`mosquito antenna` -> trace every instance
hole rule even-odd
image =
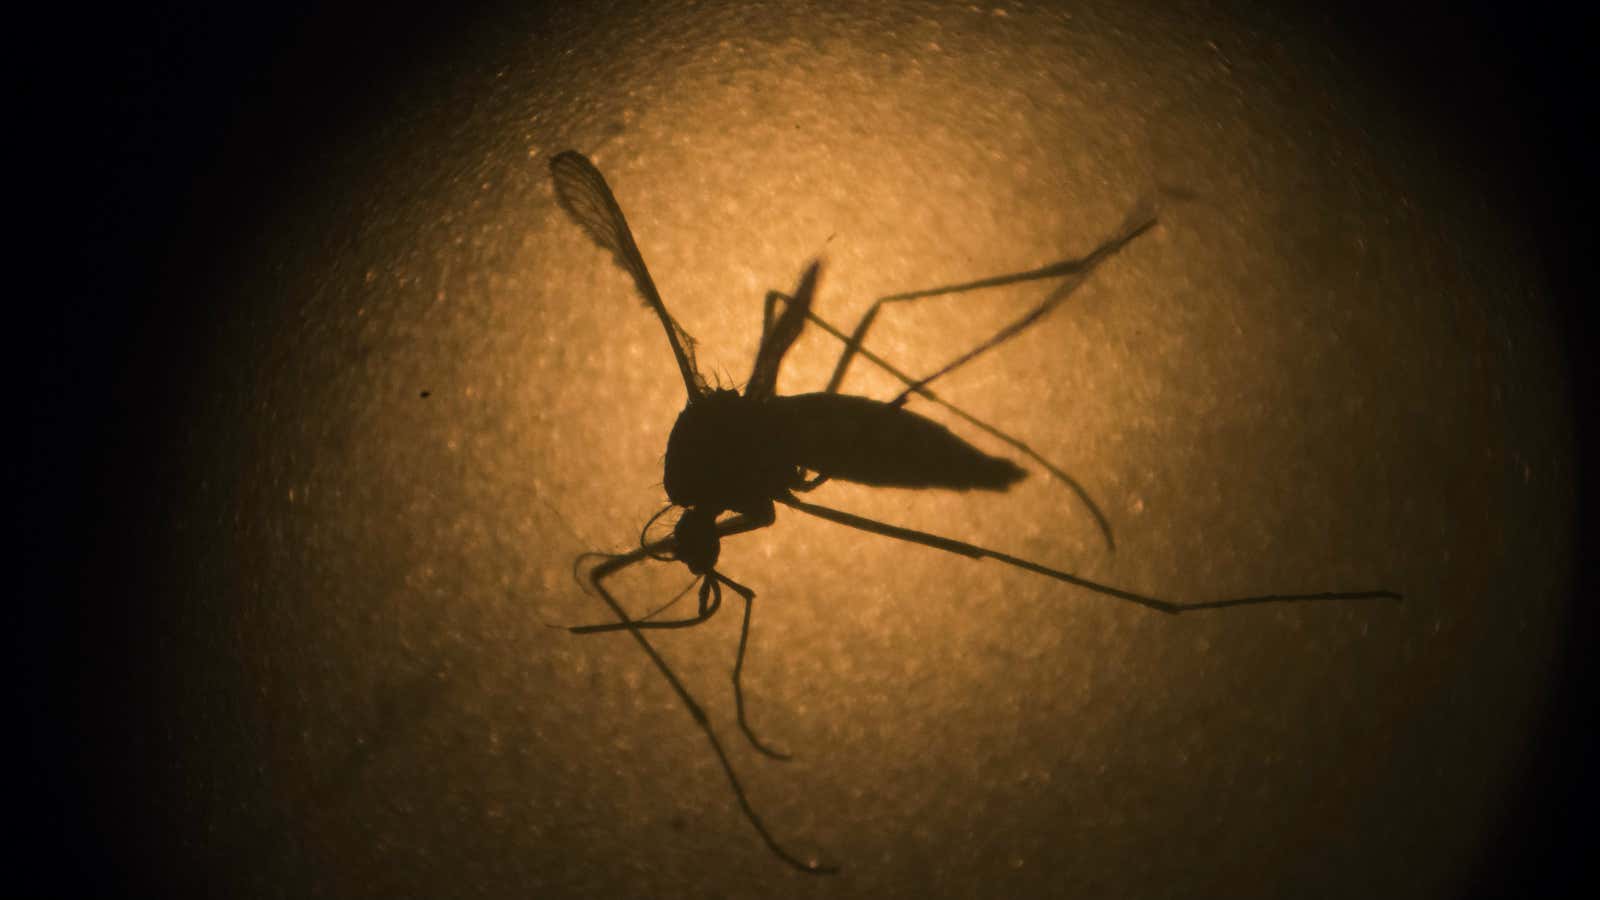
[[[695,576],[679,591],[665,603],[641,617],[634,619],[635,622],[648,622],[678,603],[700,582],[702,576]]]
[[[616,558],[617,554],[608,553],[597,551],[587,551],[574,558],[572,566],[572,575],[575,582],[588,594],[588,580],[580,570],[586,560],[596,559],[611,560]]]
[[[640,530],[639,546],[649,557],[658,561],[667,562],[674,561],[676,557],[651,550],[652,545],[647,539],[648,531],[661,517],[674,508],[674,504],[669,503],[651,516]]]
[[[700,582],[701,578],[697,576],[662,605],[642,616],[632,620],[636,623],[648,623],[656,617],[678,603],[685,596]],[[600,558],[610,562],[618,558],[618,555],[592,552],[579,555],[574,561],[573,575],[587,593],[588,583],[578,574],[578,569],[586,560]],[[548,628],[570,632],[587,633],[596,630],[591,626],[577,626],[556,624],[546,621],[542,623]],[[606,626],[620,630],[623,626]]]
[[[694,341],[669,314],[650,275],[621,209],[603,176],[588,158],[569,149],[553,157],[549,163],[557,201],[568,214],[601,248],[609,251],[616,262],[630,274],[641,297],[660,319],[682,375],[689,401],[694,402],[709,392],[695,365]]]

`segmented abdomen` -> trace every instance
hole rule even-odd
[[[1027,474],[1008,459],[991,456],[975,448],[938,423],[904,409],[867,398],[837,394],[815,393],[772,398],[763,404],[766,423],[788,461],[831,478],[877,486],[1004,490]]]

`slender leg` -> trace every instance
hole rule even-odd
[[[754,591],[718,573],[712,573],[712,577],[727,585],[744,600],[744,614],[736,658],[732,673],[732,680],[735,699],[738,725],[754,748],[763,754],[775,759],[787,761],[791,758],[790,754],[771,748],[755,736],[747,722],[742,691],[741,675],[745,657],[754,598]]]
[[[1096,593],[1140,605],[1166,614],[1175,615],[1192,611],[1271,603],[1285,603],[1332,600],[1380,599],[1402,600],[1402,594],[1387,590],[1260,595],[1189,603],[1178,603],[1110,586],[1001,552],[930,533],[876,521],[842,511],[809,503],[790,496],[779,501],[797,510],[856,529],[931,547],[975,559],[991,559],[1086,589]]]
[[[649,557],[647,546],[628,554],[615,556],[595,567],[590,574],[590,583],[618,620],[663,676],[703,732],[728,780],[732,791],[744,815],[766,846],[776,857],[797,870],[809,874],[832,874],[838,871],[837,867],[800,860],[778,843],[752,805],[743,786],[706,714],[668,664],[606,588],[605,579],[626,567]],[[719,525],[719,532],[723,527],[736,525],[740,516]]]
[[[821,263],[814,259],[804,271],[794,294],[788,297],[783,313],[773,320],[774,299],[769,292],[765,302],[762,334],[750,377],[743,391],[745,396],[763,400],[773,396],[782,359],[802,332],[810,309]]]
[[[1126,220],[1118,233],[1085,257],[1058,262],[1038,269],[995,276],[974,281],[891,295],[875,300],[849,337],[825,391],[834,393],[842,382],[849,364],[858,353],[866,334],[885,304],[907,302],[938,296],[955,294],[1049,278],[1063,277],[1067,279],[1038,306],[991,337],[926,377],[910,384],[906,393],[918,392],[929,383],[968,362],[1033,325],[1074,291],[1097,266],[1155,224],[1155,212],[1147,205],[1140,205]]]
[[[786,306],[792,302],[793,298],[781,292],[769,290],[764,297],[762,327],[760,338],[758,342],[758,348],[765,343],[771,330],[776,304],[781,300]]]

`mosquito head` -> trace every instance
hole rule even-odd
[[[707,512],[700,507],[689,507],[679,519],[674,528],[677,559],[681,561],[696,575],[705,575],[714,568],[720,554],[720,541],[716,531],[716,514]]]

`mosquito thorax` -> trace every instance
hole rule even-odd
[[[794,463],[785,461],[782,446],[768,425],[765,404],[731,390],[715,390],[689,403],[677,418],[668,440],[663,483],[670,500],[677,505],[704,509],[748,512],[766,507],[797,483],[798,477]]]

